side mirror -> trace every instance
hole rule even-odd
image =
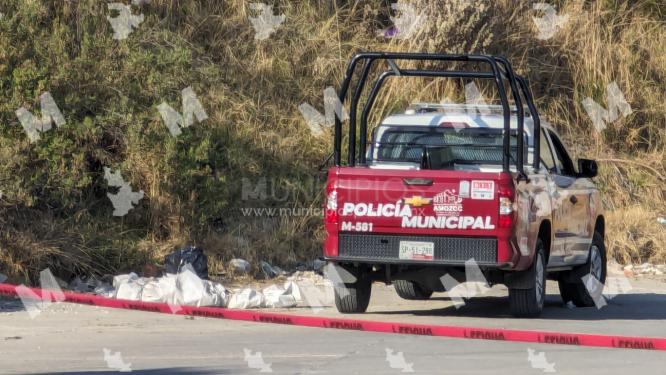
[[[579,172],[578,175],[579,177],[590,178],[596,177],[598,173],[598,168],[597,164],[595,160],[587,159],[578,159],[578,168]]]

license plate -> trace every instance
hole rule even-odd
[[[433,260],[434,256],[434,243],[430,242],[404,241],[400,241],[399,246],[399,258],[409,260]]]

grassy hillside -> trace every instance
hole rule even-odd
[[[410,1],[424,17],[415,34],[406,40],[377,37],[377,30],[391,25],[390,17],[395,17],[388,1],[276,1],[273,8],[286,19],[267,40],[256,40],[250,17],[258,16],[247,2],[235,0],[157,0],[131,9],[145,18],[125,40],[115,40],[105,0],[4,0],[0,5],[0,263],[0,270],[18,281],[48,266],[65,278],[75,273],[124,272],[160,258],[174,246],[189,239],[203,245],[212,257],[214,271],[232,256],[266,260],[286,267],[320,254],[321,219],[313,214],[270,217],[245,216],[240,208],[257,207],[319,208],[322,202],[318,168],[330,153],[332,136],[313,137],[297,106],[306,101],[323,112],[323,89],[340,83],[348,58],[356,51],[379,50],[501,54],[509,57],[517,71],[529,78],[539,110],[562,133],[576,155],[599,158],[601,169],[600,184],[608,214],[608,246],[619,262],[666,261],[666,230],[655,218],[666,213],[666,158],[666,6],[661,1],[553,1],[559,13],[568,15],[568,21],[551,39],[541,40],[532,18],[539,15],[528,1]],[[415,100],[458,99],[451,84],[430,84],[413,80],[392,82],[378,101],[374,120]],[[171,137],[156,107],[165,101],[180,111],[181,89],[191,86],[210,118],[185,129],[178,138]],[[615,81],[634,111],[598,133],[580,103],[587,96],[606,107],[605,87]],[[39,114],[41,93],[50,91],[67,123],[42,134],[38,142],[30,142],[14,111],[22,107]],[[103,167],[119,170],[134,191],[143,190],[146,196],[124,217],[114,217]],[[253,197],[248,192],[261,192],[264,181],[266,194]]]

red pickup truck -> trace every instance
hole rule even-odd
[[[579,158],[576,169],[555,129],[541,124],[526,80],[515,74],[508,60],[498,56],[371,52],[356,54],[350,63],[339,93],[340,102],[344,102],[354,76],[360,75],[351,97],[346,164],[342,159],[342,122],[335,118],[334,166],[329,169],[326,189],[324,257],[336,273],[335,300],[338,311],[345,313],[362,313],[368,308],[373,281],[392,284],[403,299],[426,300],[435,292],[447,291],[441,279],[448,274],[460,283],[466,282],[465,264],[478,266],[488,284],[504,284],[508,287],[510,310],[515,317],[536,317],[544,307],[546,278],[557,280],[562,298],[579,306],[592,306],[594,302],[583,281],[584,276],[591,275],[603,284],[606,276],[605,227],[600,195],[592,180],[598,171],[595,161]],[[436,77],[492,80],[502,105],[484,105],[414,104],[403,114],[391,115],[369,130],[367,118],[383,83],[391,77]],[[398,66],[401,61],[411,61],[412,65],[455,64],[465,70],[402,69]],[[367,78],[381,60],[387,66],[365,96],[364,89]],[[361,97],[366,98],[358,131],[355,123]]]

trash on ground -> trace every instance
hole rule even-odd
[[[657,222],[663,225],[666,225],[666,218],[664,217],[658,217],[657,221],[659,221]]]
[[[205,280],[198,276],[191,264],[184,264],[178,274],[167,274],[162,277],[141,277],[134,273],[113,276],[113,284],[92,278],[86,279],[75,279],[70,285],[81,291],[90,292],[93,287],[95,293],[106,297],[137,301],[164,303],[174,306],[185,305],[201,307],[206,306],[215,306],[236,309],[271,308],[289,308],[301,305],[317,308],[333,305],[332,283],[314,271],[295,272],[282,284],[274,284],[260,290],[247,287],[229,290],[219,283]],[[241,259],[237,259],[237,265],[246,269],[250,264]]]
[[[245,288],[238,292],[234,292],[229,299],[227,307],[233,309],[241,309],[258,308],[263,306],[264,302],[264,296],[259,292],[254,289],[250,288]]]
[[[235,273],[240,275],[245,274],[247,274],[251,272],[251,267],[250,263],[243,259],[237,258],[230,260],[229,265],[230,269]]]
[[[141,278],[135,273],[129,273],[131,274],[126,274],[115,276],[113,280],[113,286],[115,290],[114,298],[121,299],[137,301],[141,299],[143,288],[149,279]]]
[[[277,276],[286,275],[286,272],[278,266],[274,266],[265,261],[261,261],[260,263],[260,267],[266,279],[271,279],[277,277]]]
[[[666,266],[662,265],[656,265],[649,263],[644,263],[640,265],[634,265],[631,269],[634,274],[639,275],[663,275],[666,270]]]
[[[3,274],[0,273],[0,283],[2,283],[7,280],[7,276]]]
[[[172,274],[168,274],[158,279],[148,281],[145,285],[142,292],[141,300],[145,302],[151,302],[175,304],[175,299],[177,275]]]
[[[165,263],[166,273],[171,274],[176,274],[180,273],[185,265],[190,265],[195,273],[202,279],[208,279],[208,260],[202,248],[189,245],[170,253],[165,259]]]
[[[568,301],[565,306],[569,309],[574,309],[578,307],[572,302],[572,301]]]
[[[226,306],[227,302],[227,292],[222,284],[212,282],[207,280],[203,280],[199,277],[191,269],[187,269],[177,275],[176,282],[175,305],[185,305],[201,307],[202,306]]]
[[[103,294],[102,291],[113,291],[114,289],[110,282],[106,281],[112,276],[107,275],[99,279],[94,276],[87,277],[87,278],[76,277],[68,284],[68,289],[78,292],[88,293],[93,292],[97,294]],[[97,292],[99,289],[99,293]]]
[[[264,303],[265,307],[280,308],[296,307],[300,299],[300,294],[297,286],[292,282],[287,282],[282,287],[275,284],[263,289],[262,292],[265,298]]]
[[[323,272],[323,270],[326,265],[327,264],[325,260],[318,258],[313,261],[313,269],[315,273],[322,274]]]
[[[115,298],[138,301],[167,303],[171,305],[210,306],[227,306],[228,293],[222,284],[202,279],[195,273],[191,265],[187,264],[178,275],[171,274],[158,278],[140,278],[135,274],[117,276],[113,281],[116,289]]]

